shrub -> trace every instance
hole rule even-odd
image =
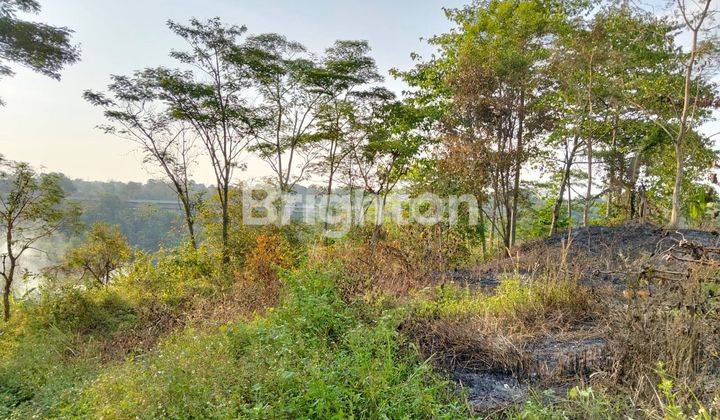
[[[279,308],[250,323],[235,323],[208,333],[186,330],[163,343],[155,352],[140,360],[127,362],[100,375],[66,412],[75,415],[114,417],[248,417],[252,418],[401,417],[458,417],[465,414],[465,406],[453,397],[446,382],[436,376],[429,365],[420,360],[416,351],[397,331],[399,317],[388,311],[373,324],[363,323],[340,297],[329,274],[305,270],[286,275],[288,291]]]
[[[55,328],[38,330],[16,324],[14,330],[5,329],[0,352],[0,417],[5,418],[13,416],[18,418],[53,417],[55,409],[64,399],[69,398],[77,392],[76,386],[94,373],[98,366],[98,360],[93,357],[94,350],[93,346],[82,346],[75,336]]]
[[[693,407],[700,403],[720,409],[720,392],[717,387],[717,378],[720,371],[720,312],[720,272],[716,269],[703,268],[690,271],[678,279],[668,279],[660,273],[641,276],[638,286],[652,293],[628,293],[630,299],[625,307],[612,313],[615,367],[612,379],[635,394],[642,397],[649,409],[658,410],[663,409],[654,383],[673,382],[680,391],[673,405]],[[663,363],[662,371],[658,371],[658,361]]]
[[[142,255],[127,272],[120,275],[103,288],[88,288],[72,285],[44,290],[40,296],[23,302],[12,321],[4,325],[0,333],[0,417],[57,417],[84,386],[85,382],[93,379],[107,362],[145,351],[173,329],[182,324],[178,319],[201,299],[212,295],[212,264],[204,252],[190,249],[183,249],[173,252],[161,252],[153,258]]]
[[[360,228],[354,230],[350,238],[336,241],[328,245],[318,246],[311,250],[308,261],[311,266],[323,267],[340,265],[345,276],[339,284],[344,295],[349,298],[355,296],[377,297],[382,296],[404,297],[413,291],[424,287],[436,285],[446,280],[445,273],[449,272],[449,268],[460,262],[461,239],[456,235],[437,226],[426,227],[387,225],[383,238],[374,243],[370,239],[371,234]]]

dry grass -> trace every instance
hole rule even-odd
[[[614,367],[612,374],[613,384],[633,396],[635,400],[656,408],[661,401],[657,394],[656,386],[661,380],[657,364],[662,363],[665,375],[671,378],[678,393],[678,405],[692,405],[700,402],[707,406],[720,410],[720,317],[720,271],[702,268],[692,271],[682,279],[670,280],[646,275],[643,286],[652,292],[641,295],[633,294],[627,303],[627,307],[613,312]]]
[[[245,260],[243,268],[234,273],[233,281],[230,285],[208,287],[203,293],[190,293],[187,297],[182,294],[182,299],[167,301],[151,293],[142,294],[136,298],[138,303],[134,305],[134,312],[137,319],[130,328],[121,329],[101,342],[101,353],[104,361],[121,360],[131,355],[142,354],[153,348],[160,341],[173,332],[186,327],[200,327],[204,328],[221,325],[240,320],[249,320],[278,304],[283,287],[277,271],[289,268],[291,264],[289,246],[282,236],[276,232],[258,234]]]
[[[538,339],[551,335],[558,337],[585,334],[582,330],[596,321],[598,310],[596,298],[589,293],[588,289],[569,279],[549,276],[534,277],[505,276],[495,294],[489,295],[449,286],[439,289],[433,295],[420,300],[404,327],[406,332],[418,342],[426,356],[434,355],[443,367],[452,370],[467,369],[510,372],[518,375],[527,362],[527,349]]]
[[[459,239],[438,226],[428,227],[413,227],[393,226],[377,243],[372,244],[368,236],[361,233],[351,240],[345,240],[329,245],[318,245],[310,250],[308,261],[309,267],[336,267],[344,274],[338,285],[346,300],[361,297],[372,300],[381,297],[406,298],[414,291],[448,282],[447,274],[461,253]]]

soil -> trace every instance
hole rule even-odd
[[[714,265],[720,263],[720,235],[716,232],[686,230],[668,231],[649,224],[632,223],[614,227],[596,226],[582,228],[523,244],[512,250],[511,257],[500,259],[484,265],[467,269],[457,269],[448,274],[451,279],[477,292],[492,293],[501,281],[504,272],[515,272],[530,278],[546,266],[556,266],[563,260],[568,270],[576,273],[583,284],[592,289],[602,288],[621,303],[629,288],[636,288],[643,276],[649,274],[682,280],[687,274],[689,264]],[[454,379],[468,391],[469,399],[475,410],[482,413],[493,412],[526,400],[534,386],[565,392],[569,378],[587,378],[594,373],[601,371],[612,363],[609,339],[603,335],[603,330],[588,324],[575,333],[566,331],[551,333],[520,348],[523,363],[511,372],[459,370],[453,374]]]
[[[522,275],[531,276],[547,265],[557,265],[563,254],[570,271],[580,271],[581,281],[590,287],[612,287],[620,291],[626,289],[630,274],[635,277],[644,271],[652,269],[663,274],[678,277],[686,274],[689,259],[694,262],[714,260],[720,262],[720,233],[716,231],[681,230],[669,231],[650,224],[630,223],[613,227],[593,226],[560,233],[547,238],[528,242],[520,245],[511,251],[512,257],[503,258],[475,267],[455,270],[449,275],[453,280],[475,290],[492,291],[500,282],[503,273],[516,272]]]

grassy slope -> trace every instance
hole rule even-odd
[[[152,350],[124,360],[102,362],[101,337],[125,328],[119,325],[109,326],[102,334],[76,335],[81,326],[46,322],[42,325],[27,319],[14,325],[13,338],[5,337],[0,373],[2,416],[24,418],[31,416],[54,417],[156,418],[161,417],[184,418],[231,417],[278,418],[347,416],[362,417],[464,417],[467,408],[449,386],[398,332],[398,324],[402,318],[396,310],[364,307],[350,308],[337,296],[330,274],[301,270],[287,276],[288,294],[281,304],[266,315],[249,322],[236,322],[207,329],[183,328],[164,339]],[[116,307],[108,304],[111,292],[94,292],[105,295],[93,305],[84,305],[82,312],[103,312],[109,319],[117,317]]]
[[[554,329],[563,333],[598,315],[597,298],[571,278],[549,274],[531,277],[506,276],[493,297],[447,285],[437,288],[416,288],[417,294],[397,296],[391,293],[407,289],[392,261],[377,253],[387,271],[351,263],[364,253],[349,249],[347,257],[330,254],[313,263],[287,270],[280,285],[263,286],[263,277],[252,277],[252,287],[234,289],[216,284],[215,265],[207,254],[182,249],[137,262],[131,271],[106,288],[82,290],[72,289],[47,294],[40,300],[17,305],[13,320],[0,330],[0,417],[215,418],[239,417],[270,418],[382,417],[463,418],[472,415],[466,400],[436,367],[446,356],[469,355],[478,364],[502,369],[517,363],[503,343],[515,345]],[[642,317],[627,317],[620,313],[613,327],[616,333],[626,333],[623,365],[630,368],[620,388],[572,388],[568,395],[539,395],[527,404],[502,414],[522,418],[616,417],[625,414],[680,418],[689,412],[704,419],[702,406],[687,406],[687,383],[706,380],[668,364],[669,374],[656,365],[687,337],[706,337],[706,342],[696,342],[703,361],[717,360],[710,328],[717,323],[717,299],[706,289],[717,275],[685,281],[686,289],[631,302],[626,313],[642,312]],[[643,372],[645,386],[650,385],[651,410],[639,411],[637,394],[630,392],[636,372]],[[280,263],[263,250],[263,261],[245,264],[259,274]],[[385,276],[375,280],[390,296],[363,290],[369,272]],[[663,309],[669,300],[702,302],[702,313],[688,306],[669,311]],[[666,326],[665,331],[632,332],[648,326]],[[655,353],[645,354],[647,340],[655,340]],[[271,294],[283,290],[279,303]],[[681,371],[685,377],[672,376]]]

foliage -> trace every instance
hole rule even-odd
[[[106,133],[113,133],[126,138],[135,143],[143,154],[145,163],[151,163],[159,167],[182,208],[191,243],[197,248],[196,225],[197,210],[202,200],[202,195],[191,181],[191,171],[196,163],[196,153],[194,149],[195,137],[190,134],[190,128],[185,122],[175,120],[162,103],[165,72],[154,70],[146,70],[137,73],[132,77],[112,76],[113,82],[109,85],[110,95],[87,91],[83,95],[91,104],[104,109],[104,115],[111,123],[101,127]]]
[[[78,214],[78,208],[74,204],[65,202],[66,194],[62,188],[56,175],[50,174],[38,174],[26,163],[7,161],[0,156],[0,221],[5,241],[0,274],[4,280],[3,295],[4,321],[10,318],[10,303],[13,291],[13,283],[19,275],[19,262],[27,251],[35,248],[38,242],[51,236],[58,232],[65,226],[74,224]]]
[[[397,331],[399,317],[392,312],[384,312],[375,322],[367,323],[360,318],[358,313],[338,297],[331,274],[302,270],[285,276],[289,289],[283,303],[265,317],[249,323],[236,322],[205,332],[190,328],[172,335],[143,358],[109,366],[93,374],[93,369],[72,373],[56,370],[45,370],[45,378],[64,381],[63,393],[39,414],[60,416],[143,417],[199,417],[210,418],[249,417],[253,418],[350,416],[357,417],[462,417],[466,408],[454,398],[444,381],[435,374],[429,364],[419,359],[416,351]],[[36,384],[20,407],[9,406],[9,414],[29,413],[28,399],[34,404],[51,403],[39,397],[54,385],[47,382]],[[0,374],[0,380],[18,379],[17,372],[9,377]],[[16,386],[15,405],[21,401]],[[38,369],[48,369],[43,363]],[[79,370],[82,365],[70,365]],[[73,381],[78,376],[86,379]]]
[[[72,64],[79,60],[79,49],[71,44],[71,35],[73,31],[65,27],[56,27],[46,24],[27,21],[17,17],[18,12],[38,14],[41,9],[39,2],[35,0],[1,0],[0,5],[0,77],[14,74],[8,63],[17,63],[25,66],[35,71],[56,79],[60,78],[60,70],[67,64]]]
[[[92,225],[82,244],[68,250],[65,255],[65,263],[69,269],[82,271],[81,278],[88,274],[101,285],[105,285],[109,283],[115,273],[129,263],[132,257],[132,250],[117,226],[109,226],[104,223],[99,222]]]

